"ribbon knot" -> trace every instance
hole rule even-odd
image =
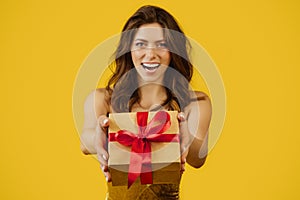
[[[151,121],[147,125],[148,116],[148,112],[137,112],[138,133],[136,134],[126,130],[120,130],[116,133],[109,133],[109,141],[116,141],[125,146],[131,146],[130,162],[129,166],[128,177],[128,188],[132,185],[137,178],[140,177],[141,183],[144,184],[152,184],[153,182],[152,174],[151,153],[151,142],[179,142],[178,134],[163,134],[171,125],[170,116],[167,112],[163,111],[158,111],[154,116]]]

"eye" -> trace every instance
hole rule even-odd
[[[136,42],[135,45],[137,47],[141,47],[139,48],[144,47],[147,45],[143,42]]]
[[[161,42],[157,44],[157,47],[160,48],[167,48],[167,43],[165,42]]]

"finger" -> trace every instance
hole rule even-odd
[[[184,120],[186,121],[180,122],[179,127],[180,134],[181,146],[181,152],[183,153],[188,149],[190,144],[191,144],[192,140],[192,137],[190,133],[189,134],[188,124],[186,122],[188,121]]]
[[[188,150],[185,150],[183,154],[182,152],[181,159],[181,172],[180,170],[181,174],[185,171],[185,167],[186,159],[188,152]]]
[[[101,163],[100,161],[100,165],[103,172],[108,172],[109,171],[107,161],[105,162],[107,163]],[[105,159],[104,158],[104,160],[105,160]]]
[[[103,115],[101,115],[97,118],[99,119],[97,120],[99,125],[101,126],[99,127],[106,128],[109,126],[109,118],[108,120],[107,116]]]
[[[182,174],[185,170],[185,166],[186,160],[188,153],[188,148],[186,149],[184,149],[181,154],[181,172]]]
[[[177,117],[179,121],[180,122],[184,122],[186,119],[185,114],[182,112],[180,112]]]
[[[184,164],[186,163],[186,158],[188,154],[188,149],[186,149],[186,150],[182,152],[181,157],[181,163]]]
[[[97,128],[96,126],[95,143],[95,147],[97,154],[98,160],[102,163],[106,164],[109,156],[106,149],[107,149],[107,138],[106,131],[102,128],[99,127],[102,125],[98,124]],[[99,121],[100,121],[103,119],[107,121],[103,123],[106,125],[108,125],[108,120],[106,116],[103,115],[99,117]]]
[[[107,182],[111,182],[111,176],[110,172],[104,172],[105,177]]]
[[[97,156],[98,160],[103,166],[107,166],[108,162],[109,155],[108,154],[105,150],[99,150],[101,151],[97,152]]]
[[[182,174],[185,170],[185,164],[181,164],[181,168],[180,173]]]
[[[94,141],[95,143],[97,152],[101,152],[102,150],[103,149],[107,149],[107,131],[106,131],[102,128],[99,127],[101,126],[97,126],[96,128],[95,141]]]
[[[108,166],[106,165],[104,165],[100,163],[100,167],[103,173],[108,172],[109,172]]]
[[[180,141],[181,147],[181,153],[184,153],[188,148],[190,144],[190,137],[187,129],[188,129],[186,125],[185,124],[181,124],[180,127],[180,137],[181,143]]]
[[[97,154],[97,158],[100,163],[107,164],[107,161],[109,156],[107,150],[107,140],[106,135],[100,132],[101,133],[96,133],[95,141],[94,142],[94,146]]]
[[[110,182],[111,180],[111,175],[109,171],[108,168],[104,166],[100,164],[100,169],[101,167],[102,172],[104,175],[107,182]],[[105,168],[106,168],[107,168],[106,170]]]
[[[181,156],[184,155],[187,150],[187,148],[185,144],[183,144],[183,141],[180,146],[181,154]]]

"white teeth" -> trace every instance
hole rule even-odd
[[[141,64],[145,67],[150,68],[156,68],[161,64],[154,63],[156,64],[150,64],[145,63]]]

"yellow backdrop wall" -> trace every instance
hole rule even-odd
[[[83,155],[79,148],[79,138],[74,125],[72,113],[72,96],[73,84],[81,64],[90,51],[97,45],[112,35],[119,33],[127,18],[141,5],[152,4],[160,6],[168,10],[178,19],[186,34],[199,42],[209,53],[217,65],[224,81],[227,97],[227,114],[224,128],[219,141],[209,156],[206,164],[200,169],[188,168],[182,180],[182,199],[229,199],[234,200],[273,199],[299,199],[300,174],[299,147],[300,138],[299,129],[299,81],[300,25],[299,2],[291,0],[237,1],[239,0],[215,1],[180,0],[166,1],[153,0],[113,1],[57,1],[12,0],[0,2],[0,62],[1,120],[0,199],[11,200],[28,199],[33,200],[74,199],[104,199],[106,186],[97,161],[91,157]]]

